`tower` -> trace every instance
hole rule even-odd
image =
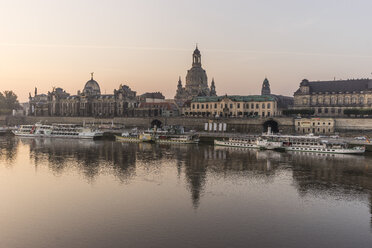
[[[182,83],[180,75],[179,78],[177,88],[177,90],[179,93],[182,89]]]
[[[201,54],[199,50],[197,45],[196,44],[196,49],[194,51],[192,57],[193,55],[193,61],[192,66],[195,67],[201,67]]]
[[[214,79],[213,77],[212,80],[210,90],[210,96],[216,96],[216,89]]]
[[[265,78],[262,84],[261,96],[262,95],[270,95],[271,93],[270,86],[269,82],[267,78]]]

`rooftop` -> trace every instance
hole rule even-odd
[[[196,97],[191,101],[194,102],[218,102],[224,99],[225,98],[227,98],[233,101],[238,102],[253,102],[251,101],[258,102],[271,101],[275,101],[275,98],[271,96],[267,95],[250,95],[246,96],[236,95],[227,95],[223,96],[210,96]]]
[[[368,90],[372,90],[372,80],[367,78],[368,79],[352,79],[344,80],[322,81],[311,81],[306,84],[310,87],[310,92],[316,92],[320,93],[329,92],[358,92]]]

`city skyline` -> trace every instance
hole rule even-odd
[[[41,1],[0,2],[0,20],[3,34],[0,39],[0,74],[1,90],[14,90],[22,102],[27,101],[28,95],[36,86],[39,92],[45,93],[52,90],[53,86],[60,87],[73,94],[82,89],[93,71],[103,93],[110,93],[121,84],[126,84],[139,93],[161,91],[168,98],[174,98],[179,75],[183,81],[191,63],[191,54],[197,42],[203,57],[202,64],[210,79],[214,76],[218,95],[229,94],[259,94],[265,76],[269,79],[272,90],[278,94],[291,96],[304,77],[312,81],[370,77],[372,60],[371,35],[367,32],[369,20],[368,11],[372,5],[367,1],[313,1],[309,3],[302,1],[263,2],[255,1],[236,1],[229,3],[210,1],[184,1],[180,2],[162,1],[158,4],[153,1],[110,1],[104,4],[97,1],[66,1],[60,3]]]

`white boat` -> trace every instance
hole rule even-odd
[[[283,149],[283,142],[279,141],[274,141],[269,139],[257,138],[256,143],[258,145],[260,149],[269,150],[278,150]]]
[[[93,129],[73,124],[58,124],[46,125],[38,123],[32,125],[22,125],[17,129],[12,132],[17,136],[26,137],[36,137],[59,138],[69,138],[88,139],[92,139],[98,137],[103,136],[103,132],[93,130]]]
[[[33,125],[21,125],[19,128],[12,131],[16,136],[29,137],[43,137],[50,136],[51,130],[52,130],[52,126],[50,125],[44,125],[40,123],[37,123]]]
[[[247,148],[260,149],[260,146],[256,143],[257,139],[256,137],[252,137],[240,138],[234,137],[236,138],[232,138],[221,140],[214,140],[214,145],[221,146],[236,147]]]
[[[103,132],[96,130],[91,129],[93,128],[88,127],[84,127],[74,124],[54,124],[53,123],[51,132],[49,137],[70,138],[87,139],[91,139],[103,136]]]
[[[158,143],[164,143],[183,144],[197,144],[199,143],[199,139],[198,135],[193,135],[184,134],[180,135],[160,135],[156,136],[155,142]]]
[[[365,147],[361,146],[349,147],[349,144],[345,142],[328,140],[323,137],[311,135],[300,136],[290,135],[266,135],[262,137],[268,137],[273,140],[283,142],[283,146],[286,151],[311,152],[322,153],[347,154],[361,154],[365,152]]]
[[[283,142],[279,141],[273,141],[269,139],[265,139],[260,137],[254,137],[238,138],[234,137],[236,138],[231,138],[223,140],[215,140],[214,143],[215,145],[222,146],[236,147],[245,148],[249,148],[267,150],[273,150],[282,149],[283,147]]]
[[[332,143],[324,141],[309,143],[299,142],[293,142],[284,148],[288,151],[309,152],[324,153],[345,154],[361,154],[365,152],[365,147],[361,146],[357,146],[350,148],[347,143]]]

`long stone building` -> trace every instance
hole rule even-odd
[[[53,90],[47,94],[37,94],[37,90],[35,88],[35,95],[32,97],[30,93],[29,100],[30,106],[28,114],[36,116],[82,116],[103,117],[126,116],[135,116],[135,109],[138,105],[136,94],[136,92],[131,90],[127,85],[120,85],[118,89],[112,94],[101,94],[99,83],[93,79],[93,72],[91,78],[89,81],[87,81],[81,93],[80,91],[75,95],[71,95],[61,88],[53,88]]]
[[[199,117],[267,117],[280,116],[283,110],[293,106],[293,97],[271,94],[270,84],[267,78],[265,78],[262,84],[261,95],[236,95],[214,96],[196,96],[190,101],[186,101],[182,109],[182,115],[186,116]]]
[[[238,96],[236,95],[232,96],[224,95],[226,96],[204,97],[195,97],[191,102],[190,108],[184,108],[184,115],[187,116],[212,117],[245,117],[249,116],[268,117],[278,115],[278,111],[277,104],[274,97],[268,96],[255,95],[245,96]]]
[[[329,81],[311,81],[304,79],[300,84],[299,89],[294,94],[294,109],[313,109],[316,116],[343,116],[345,109],[355,108],[364,109],[372,107],[372,79],[366,79],[339,80]]]

